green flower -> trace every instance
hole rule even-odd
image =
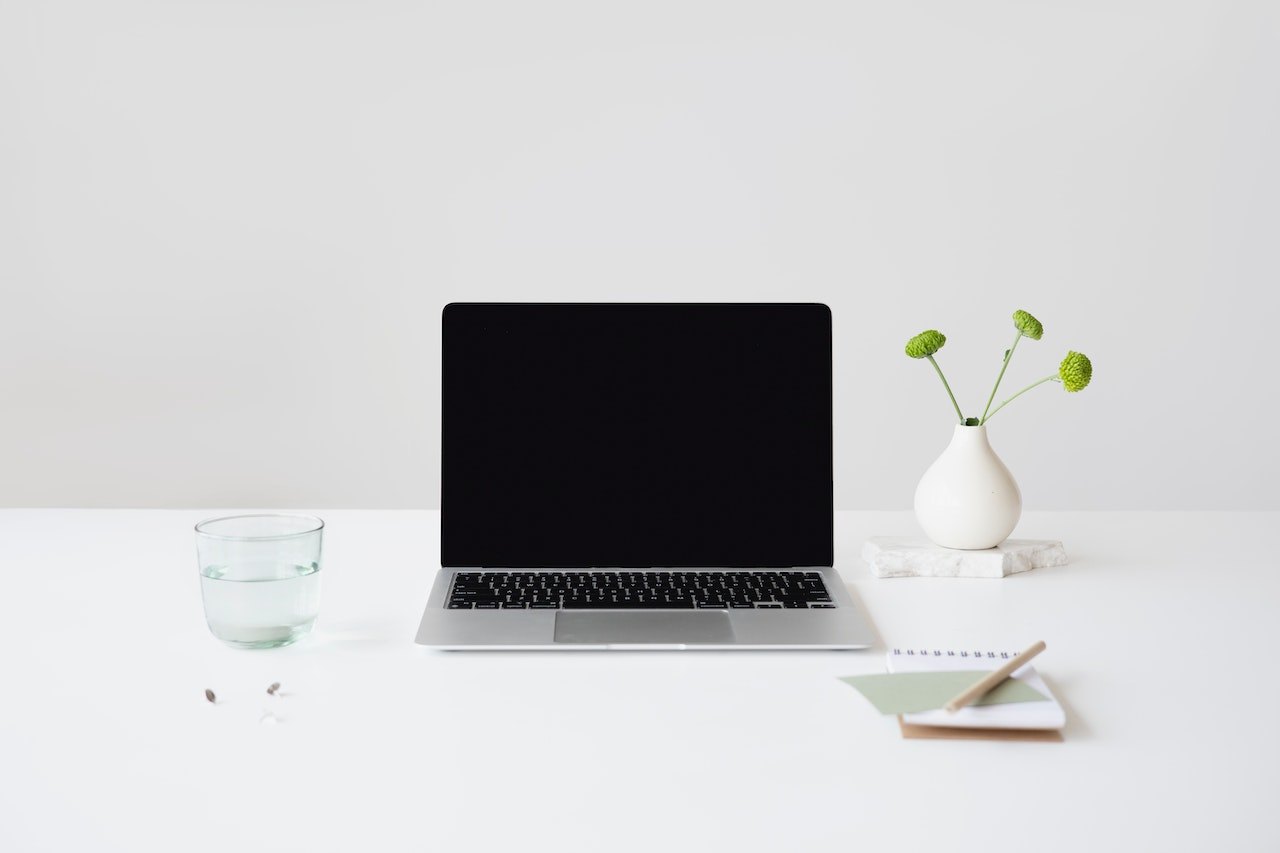
[[[925,358],[934,354],[945,345],[946,337],[936,330],[926,330],[911,338],[905,346],[905,351],[908,356],[915,359]]]
[[[1042,339],[1043,331],[1043,326],[1041,322],[1032,315],[1023,310],[1016,310],[1013,314],[1014,325],[1021,334],[1029,338],[1036,340]]]
[[[1092,365],[1090,360],[1086,355],[1070,350],[1059,366],[1058,376],[1068,392],[1077,392],[1083,389],[1090,383],[1092,375]]]

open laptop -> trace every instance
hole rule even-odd
[[[867,647],[873,634],[833,568],[831,315],[824,304],[450,304],[443,311],[441,562],[417,636],[417,643],[448,649],[838,649]]]

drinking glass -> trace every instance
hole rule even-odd
[[[270,648],[292,644],[311,630],[318,612],[323,520],[313,516],[278,514],[252,514],[209,519],[196,524],[197,550],[205,617],[213,636],[237,648]]]

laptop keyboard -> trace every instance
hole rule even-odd
[[[487,571],[455,573],[447,604],[448,609],[742,609],[835,608],[819,572],[781,571],[600,571],[524,572]]]

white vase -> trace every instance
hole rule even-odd
[[[926,535],[936,544],[953,549],[976,550],[992,548],[1006,539],[1018,524],[1022,505],[1020,491],[1011,473],[990,446],[985,426],[957,426],[949,446],[925,473],[917,487],[914,503],[916,516]]]

